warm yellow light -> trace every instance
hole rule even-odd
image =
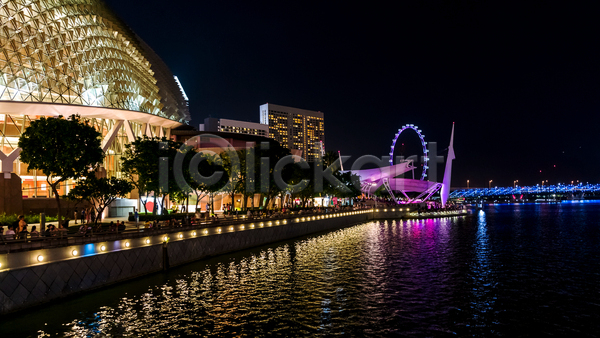
[[[105,251],[106,249],[106,248],[103,244],[100,248],[101,251]]]
[[[146,239],[145,243],[148,244],[150,244],[150,239]]]
[[[219,233],[221,233],[222,229],[221,231],[221,228],[218,228],[217,231]]]
[[[301,219],[297,218],[296,217],[295,222],[300,222],[300,220]]]
[[[204,233],[205,235],[208,234],[208,230],[204,230]]]
[[[125,247],[129,247],[130,245],[130,243],[129,242],[125,242]]]
[[[241,229],[244,230],[245,228],[244,224],[243,226],[242,224]]]
[[[163,239],[164,242],[168,241],[168,237],[166,236],[164,236]]]
[[[196,231],[193,231],[192,234],[192,236],[196,236],[197,235]]]
[[[181,240],[183,238],[183,234],[179,234],[178,236]]]
[[[38,262],[42,262],[44,260],[44,256],[42,255],[41,255],[37,256],[37,258]]]
[[[78,255],[78,251],[77,250],[73,250],[72,253],[73,256],[77,256]]]

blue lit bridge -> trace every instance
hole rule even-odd
[[[551,198],[558,199],[578,199],[600,197],[600,184],[585,184],[581,183],[576,185],[566,185],[560,184],[556,185],[503,187],[459,189],[450,193],[450,198],[463,198],[468,200],[477,199],[485,200],[490,198],[509,200],[528,200],[540,198],[543,199]]]

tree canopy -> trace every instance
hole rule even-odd
[[[58,190],[61,183],[71,179],[75,179],[86,175],[91,168],[103,160],[104,154],[101,148],[101,134],[77,115],[73,115],[66,119],[61,116],[57,118],[50,118],[42,117],[33,121],[20,137],[18,145],[22,150],[20,160],[28,165],[29,169],[42,170],[47,177],[47,182],[56,198],[57,203],[59,224],[61,224],[61,215],[60,198]]]
[[[89,201],[94,207],[96,211],[96,215],[101,215],[105,208],[109,206],[113,201],[120,197],[125,197],[133,189],[133,185],[128,180],[116,178],[115,177],[107,178],[103,177],[99,178],[93,172],[88,174],[85,178],[79,180],[77,185],[70,191],[69,196],[70,198]],[[101,217],[99,216],[95,218],[96,224]]]
[[[182,143],[171,140],[164,137],[162,138],[155,137],[151,138],[146,137],[142,138],[138,137],[134,142],[127,144],[122,159],[122,171],[129,180],[139,190],[140,196],[140,200],[143,193],[148,197],[151,191],[163,207],[165,198],[169,193],[175,193],[181,189],[174,174],[184,175],[183,173],[174,171],[173,168],[177,154],[182,152]],[[152,213],[157,213],[155,208]],[[145,203],[142,203],[145,209]]]

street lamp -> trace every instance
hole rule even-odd
[[[489,183],[489,189],[491,189],[491,184],[493,181],[494,180],[490,180]]]
[[[467,180],[467,189],[469,189],[469,180]]]

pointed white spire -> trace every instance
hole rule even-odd
[[[451,180],[452,161],[455,157],[453,146],[454,128],[454,123],[453,123],[451,136],[450,143],[448,150],[448,154],[446,164],[441,191],[441,198],[442,206],[445,207],[447,201],[449,196]]]

